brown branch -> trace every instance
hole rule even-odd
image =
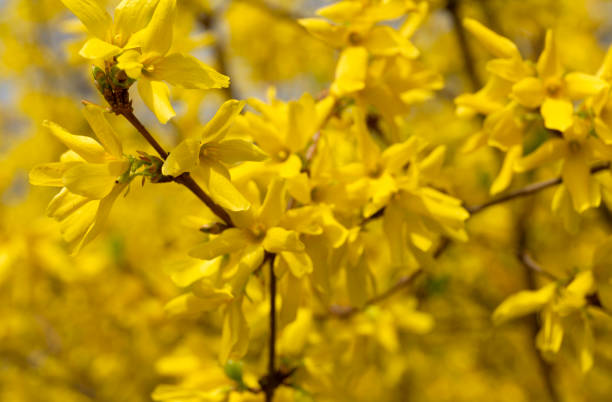
[[[183,185],[195,195],[218,217],[224,222],[227,227],[232,227],[234,226],[230,216],[224,209],[213,201],[195,181],[190,175],[190,174],[186,172],[172,179],[177,183]],[[169,155],[134,114],[133,111],[127,110],[121,110],[118,114],[124,116],[139,132],[156,151],[164,161]]]
[[[203,27],[207,30],[213,32],[215,39],[214,46],[213,44],[212,48],[217,64],[217,68],[219,72],[226,75],[230,75],[230,70],[227,52],[225,48],[219,39],[219,34],[217,28],[219,20],[218,14],[211,12],[207,13],[204,13],[199,16],[198,20]],[[221,89],[227,99],[238,99],[239,97],[232,82],[229,86]]]
[[[334,305],[331,305],[328,310],[330,315],[342,319],[346,319],[368,307],[374,304],[379,303],[387,299],[412,285],[416,280],[419,277],[423,274],[423,270],[418,270],[409,275],[401,277],[397,282],[385,291],[377,295],[366,301],[362,307]]]
[[[470,214],[475,214],[491,206],[506,202],[514,199],[528,196],[548,188],[561,184],[563,181],[562,177],[555,178],[535,183],[526,186],[520,189],[510,192],[505,195],[495,199],[493,199],[482,204],[473,206],[467,206],[466,208]],[[590,173],[593,174],[609,169],[611,165],[609,161],[606,163],[601,165],[595,166],[590,169]]]
[[[537,363],[539,372],[544,385],[544,391],[551,402],[557,402],[559,399],[554,383],[552,368],[549,363],[544,360],[540,352],[537,348],[534,340],[540,330],[540,324],[535,314],[527,318],[529,324],[529,328],[531,341],[529,342],[532,354]],[[533,290],[537,289],[537,285],[535,275],[536,271],[531,264],[526,264],[522,256],[526,256],[527,242],[527,229],[525,226],[529,213],[528,209],[523,215],[523,219],[520,219],[517,229],[518,231],[518,239],[519,259],[526,269],[526,275],[528,288]],[[532,261],[526,260],[530,263]]]
[[[276,255],[273,253],[266,252],[262,266],[269,262],[270,290],[270,295],[269,334],[268,357],[268,371],[266,375],[259,379],[259,383],[261,390],[265,395],[265,402],[272,402],[277,388],[284,384],[287,379],[295,372],[295,368],[286,371],[280,370],[276,368],[276,334],[277,330],[276,319],[276,306],[277,280],[274,271],[274,262]]]
[[[458,40],[462,55],[465,69],[474,90],[481,88],[482,84],[476,71],[474,57],[467,40],[467,36],[464,28],[462,24],[461,17],[459,12],[460,0],[448,0],[446,8],[451,16],[454,30]]]

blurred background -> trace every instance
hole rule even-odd
[[[40,125],[47,118],[75,133],[89,133],[80,111],[82,98],[103,104],[91,80],[90,66],[76,54],[86,38],[82,27],[59,0],[0,0],[0,402],[148,401],[155,386],[179,374],[168,369],[169,356],[194,359],[211,345],[210,338],[220,333],[201,320],[170,318],[163,307],[187,285],[169,261],[188,250],[198,235],[183,224],[185,212],[202,213],[196,198],[174,184],[133,186],[127,199],[116,203],[104,233],[76,257],[71,257],[61,238],[57,223],[45,215],[46,206],[56,190],[30,186],[27,173],[35,164],[55,161],[65,148]],[[469,222],[470,242],[451,246],[415,292],[421,308],[435,319],[434,329],[426,335],[403,335],[386,364],[402,373],[395,377],[387,371],[379,389],[364,391],[345,400],[434,401],[612,401],[612,322],[606,317],[596,322],[596,366],[586,375],[581,374],[570,342],[553,362],[544,361],[532,343],[538,325],[532,317],[498,328],[491,326],[490,314],[507,295],[536,284],[515,257],[518,243],[527,238],[531,255],[551,272],[565,272],[590,265],[595,241],[611,231],[612,221],[606,205],[588,214],[579,237],[567,234],[549,211],[551,192],[491,209]],[[566,68],[594,74],[612,40],[612,0],[431,0],[429,17],[413,37],[424,64],[443,75],[446,86],[433,98],[414,107],[408,117],[412,133],[449,147],[447,174],[458,195],[470,205],[488,199],[488,189],[500,166],[500,156],[489,148],[467,155],[458,152],[468,136],[476,132],[480,121],[456,118],[453,99],[461,93],[477,90],[487,78],[484,49],[456,25],[458,20],[470,16],[517,43],[524,58],[535,60],[542,49],[546,28],[555,28]],[[296,99],[306,91],[316,96],[332,82],[337,52],[310,36],[296,22],[297,18],[314,16],[315,9],[331,1],[267,0],[178,0],[177,48],[195,55],[233,79],[229,90],[193,91],[175,89],[171,94],[178,116],[163,127],[142,104],[135,103],[136,112],[165,145],[175,144],[187,133],[206,122],[224,99],[266,98],[268,88],[275,87],[280,100]],[[147,144],[122,119],[111,119],[128,150],[148,150]],[[537,201],[528,217],[522,216],[525,204]],[[108,0],[109,11],[119,1]]]

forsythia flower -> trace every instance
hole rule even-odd
[[[100,65],[105,68],[109,65],[115,65],[126,72],[130,78],[138,80],[138,90],[144,102],[155,114],[161,123],[166,123],[175,113],[169,99],[169,90],[164,81],[174,86],[191,89],[223,88],[229,86],[229,77],[221,74],[192,56],[180,53],[169,53],[173,42],[174,21],[176,10],[176,0],[122,0],[115,10],[115,22],[96,0],[63,0],[64,4],[80,19],[94,37],[87,41],[80,52],[83,57],[98,61],[104,61]]]
[[[76,253],[99,233],[109,213],[113,203],[129,183],[129,179],[124,175],[130,171],[130,161],[122,154],[122,146],[112,128],[106,120],[102,109],[89,104],[84,110],[84,114],[99,141],[85,136],[73,135],[55,123],[49,122],[44,123],[55,137],[71,149],[62,155],[60,162],[36,166],[30,173],[30,182],[35,185],[63,187],[50,203],[47,211],[49,215],[60,221],[62,232],[71,249]]]
[[[577,274],[567,286],[562,286],[558,283],[550,283],[537,290],[527,290],[521,291],[509,297],[497,307],[493,314],[493,322],[498,325],[512,319],[536,312],[540,312],[543,324],[536,338],[537,347],[546,355],[552,355],[558,352],[563,341],[564,329],[562,322],[562,318],[577,312],[582,314],[584,325],[585,336],[580,352],[580,358],[582,370],[587,372],[593,365],[593,334],[586,315],[582,311],[587,304],[586,298],[595,292],[596,288],[592,270],[586,270]]]
[[[244,161],[260,161],[265,159],[266,155],[256,146],[250,142],[239,139],[227,139],[226,136],[233,122],[245,105],[244,101],[231,100],[224,103],[213,118],[207,124],[204,128],[200,138],[189,138],[183,141],[172,151],[162,167],[163,175],[177,176],[183,173],[192,171],[200,177],[214,200],[223,207],[233,211],[238,211],[248,209],[250,204],[235,187],[230,179],[230,173],[226,167]]]
[[[321,8],[317,12],[320,16],[330,19],[339,25],[335,25],[321,19],[307,18],[299,21],[312,35],[337,48],[343,48],[336,69],[336,78],[331,88],[334,94],[340,96],[364,89],[369,55],[389,57],[399,55],[410,59],[415,58],[420,54],[406,36],[389,26],[376,24],[382,21],[399,18],[415,7],[411,1],[395,0],[382,3],[363,1],[342,1],[332,5]]]

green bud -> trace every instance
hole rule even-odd
[[[224,368],[225,374],[231,379],[241,384],[243,383],[243,378],[242,380],[243,372],[243,362],[239,361],[228,360]]]

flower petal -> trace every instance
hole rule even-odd
[[[268,228],[272,227],[277,225],[283,215],[286,208],[285,193],[286,195],[286,187],[284,181],[280,179],[275,179],[269,186],[263,203],[258,213],[257,219]]]
[[[305,247],[303,243],[299,239],[299,235],[297,232],[278,227],[274,227],[267,230],[266,235],[263,241],[263,247],[268,251],[274,253],[278,253],[282,251],[292,251],[294,252],[303,251]]]
[[[96,141],[92,138],[84,136],[73,135],[60,126],[52,122],[44,121],[42,126],[49,128],[52,134],[68,147],[88,162],[97,163],[105,162],[107,154],[103,147]]]
[[[487,28],[479,22],[470,18],[466,18],[463,22],[464,27],[479,40],[479,43],[483,45],[488,52],[497,57],[506,58],[521,57],[518,49],[514,43],[508,39],[498,34]]]
[[[80,162],[56,162],[54,163],[48,163],[35,166],[29,173],[29,180],[30,184],[38,186],[44,186],[63,187],[64,185],[62,179],[63,174],[70,168],[79,163]]]
[[[122,49],[112,44],[102,40],[98,38],[91,38],[86,42],[80,50],[79,53],[82,57],[93,60],[98,59],[108,59],[121,53]]]
[[[603,80],[593,75],[576,72],[565,75],[566,90],[569,97],[573,99],[583,99],[597,94],[607,88],[608,84]]]
[[[267,156],[261,149],[251,142],[237,139],[231,140],[224,140],[216,144],[215,145],[215,157],[221,162],[230,165],[246,161],[261,161],[267,159]]]
[[[115,161],[107,164],[77,164],[66,171],[63,176],[63,183],[71,192],[93,199],[100,199],[108,195],[115,185],[116,180],[129,166],[128,161]]]
[[[162,167],[162,174],[176,177],[185,172],[191,171],[199,162],[199,156],[201,145],[201,141],[197,138],[188,138],[177,145],[169,154]]]
[[[90,33],[100,39],[105,40],[111,25],[112,20],[110,16],[96,0],[62,0],[63,4],[74,13],[85,26]]]
[[[512,95],[515,100],[522,105],[528,108],[536,108],[540,106],[544,100],[545,96],[545,90],[541,80],[534,77],[529,77],[520,81],[512,87]]]
[[[546,97],[541,107],[541,113],[544,119],[546,128],[555,130],[564,131],[570,127],[573,123],[573,112],[574,110],[572,102],[568,99]]]
[[[168,120],[176,115],[170,102],[169,97],[169,89],[165,83],[157,81],[152,81],[143,77],[138,80],[138,90],[141,97],[149,109],[154,112],[158,119],[162,124],[166,124]]]
[[[537,290],[525,290],[514,294],[505,299],[495,310],[493,314],[493,322],[497,325],[517,317],[523,316],[540,310],[551,301],[555,293],[557,284],[552,283]]]
[[[330,90],[337,96],[342,96],[365,88],[365,83],[368,60],[368,53],[366,49],[362,47],[347,47],[341,54],[337,64],[335,79]]]
[[[234,211],[241,211],[249,209],[250,205],[248,201],[236,188],[231,181],[228,170],[221,164],[208,158],[201,159],[202,175],[209,193],[212,198],[216,202],[222,207]]]
[[[211,142],[220,140],[228,131],[235,118],[242,110],[246,104],[246,101],[229,100],[224,102],[211,120],[206,124],[202,133],[202,139],[206,142]]]
[[[165,55],[171,47],[173,39],[174,22],[176,11],[176,0],[160,0],[154,12],[148,25],[143,29],[132,35],[125,48],[141,48],[143,54],[148,53],[154,53],[158,55]]]
[[[563,182],[567,188],[571,196],[574,207],[577,212],[581,213],[590,208],[599,206],[601,199],[600,186],[590,174],[590,168],[583,153],[570,153],[565,160],[563,165],[562,174]]]
[[[552,30],[548,30],[546,34],[545,45],[544,49],[539,58],[537,64],[537,70],[540,77],[544,79],[555,77],[560,77],[563,73],[563,69],[559,55],[557,46],[554,34]]]
[[[83,110],[84,116],[100,142],[109,153],[117,158],[121,158],[123,154],[122,145],[117,136],[115,131],[105,117],[106,110],[96,105],[88,104]]]
[[[123,0],[116,7],[114,11],[114,30],[118,37],[118,41],[122,47],[132,34],[146,27],[151,19],[159,0]]]
[[[236,251],[238,251],[247,246],[250,242],[248,234],[243,230],[235,228],[228,228],[219,235],[202,244],[201,244],[190,250],[189,255],[196,258],[207,260],[211,260],[217,257]]]
[[[165,81],[174,86],[190,89],[200,89],[225,88],[229,86],[230,78],[218,72],[190,55],[176,53],[167,56],[154,63],[154,68],[150,75],[155,80]]]

